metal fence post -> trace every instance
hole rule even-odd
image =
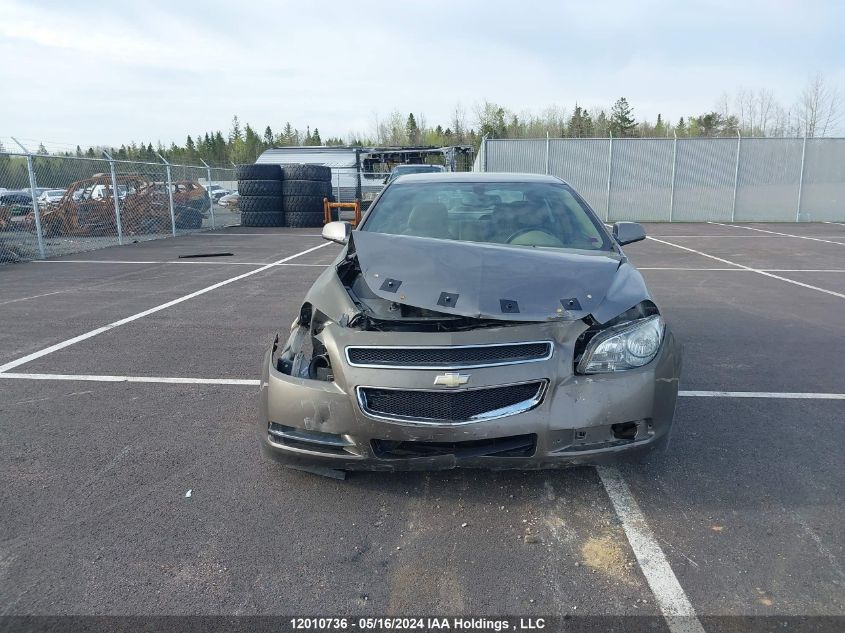
[[[211,169],[204,159],[200,159],[200,160],[206,168],[207,174],[207,187],[206,187],[209,199],[209,207],[211,222],[211,228],[214,229],[215,227],[214,209],[214,205],[213,196],[210,187],[212,183],[212,176]]]
[[[800,222],[801,210],[801,203],[803,188],[805,165],[805,161],[807,142],[807,136],[805,132],[803,142],[799,182],[798,193],[798,202],[795,222]]]
[[[549,133],[547,130],[546,135],[546,144],[545,167],[545,174],[548,175],[550,174],[550,140]]]
[[[673,222],[674,202],[676,175],[677,153],[677,135],[675,131],[673,131],[674,138],[673,145],[673,158],[671,176],[670,201],[669,218],[669,222]]]
[[[157,154],[160,160],[165,164],[166,168],[167,184],[171,221],[172,235],[176,236],[175,212],[172,186],[171,165],[164,157],[159,154]]]
[[[735,220],[737,202],[738,184],[740,162],[741,142],[742,138],[739,130],[737,130],[737,143],[735,167],[735,177],[733,197],[731,220],[732,224]]]
[[[337,189],[336,202],[342,202],[341,195],[341,168],[336,169],[337,181]],[[357,167],[353,169],[357,170],[356,171],[358,181],[360,181],[361,176],[360,171]]]
[[[102,152],[109,162],[113,193],[113,200],[118,240],[119,244],[123,245],[122,227],[120,211],[117,180],[113,157],[109,153],[102,149]]]
[[[23,150],[26,156],[32,203],[35,221],[39,253],[41,260],[46,258],[40,214],[40,210],[37,199],[36,193],[37,185],[32,155],[18,140],[12,137],[13,141]]]
[[[488,172],[488,155],[489,151],[488,144],[488,140],[489,140],[487,135],[485,135],[482,140],[483,157],[482,166],[482,172]]]
[[[607,198],[605,222],[609,222],[610,216],[611,185],[612,166],[613,156],[613,139],[612,132],[609,132],[609,143],[608,165],[607,186],[607,190],[606,194]]]

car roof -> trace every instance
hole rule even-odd
[[[481,172],[440,172],[434,173],[406,174],[401,179],[396,181],[397,186],[401,184],[428,182],[473,182],[482,183],[486,182],[515,183],[545,183],[562,184],[562,180],[554,176],[538,174],[517,173]]]

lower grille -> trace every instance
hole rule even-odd
[[[379,440],[372,440],[373,451],[380,459],[402,459],[451,455],[457,458],[468,458],[489,456],[502,457],[529,457],[534,454],[536,447],[536,435],[532,434],[491,439],[451,442],[403,441]]]
[[[527,411],[537,406],[542,401],[547,381],[533,381],[519,384],[454,391],[410,390],[388,388],[358,387],[358,400],[363,411],[371,416],[403,421],[412,421],[424,423],[460,423],[473,422],[513,415]]]

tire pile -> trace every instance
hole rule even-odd
[[[324,221],[323,198],[332,199],[331,168],[319,165],[301,164],[287,165],[283,168],[276,164],[253,164],[237,166],[239,201],[242,226],[259,227],[321,227]]]
[[[280,227],[285,226],[284,210],[282,204],[282,185],[283,173],[279,164],[247,164],[237,166],[236,170],[239,196],[238,204],[241,214],[241,225],[249,227]]]
[[[322,227],[324,220],[323,199],[328,198],[332,202],[331,168],[319,165],[300,164],[284,166],[283,204],[286,220],[286,225],[290,227]]]

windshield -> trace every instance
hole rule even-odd
[[[454,181],[405,183],[399,181],[385,190],[363,224],[360,230],[391,234],[528,247],[565,248],[596,250],[612,250],[610,242],[595,216],[582,204],[572,190],[564,183],[508,182],[475,183]]]

